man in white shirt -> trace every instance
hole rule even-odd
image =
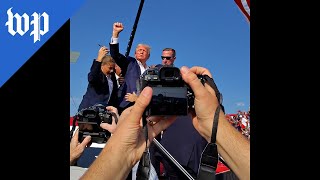
[[[128,107],[132,106],[133,102],[126,101],[124,97],[127,93],[137,92],[136,82],[140,77],[140,76],[148,67],[146,63],[150,56],[150,51],[151,49],[149,45],[143,44],[138,44],[135,50],[135,57],[130,56],[126,57],[119,52],[119,45],[118,40],[120,32],[124,29],[124,27],[121,22],[117,22],[113,24],[113,31],[111,40],[110,45],[110,54],[122,71],[122,75],[125,77],[125,81],[123,85],[119,90],[120,95],[119,102],[120,102],[119,107],[119,113],[121,114],[122,111]]]

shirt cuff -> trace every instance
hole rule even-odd
[[[118,38],[111,38],[111,40],[110,44],[118,44]]]

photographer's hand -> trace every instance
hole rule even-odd
[[[97,159],[93,162],[82,178],[85,179],[92,179],[94,176],[94,179],[125,179],[134,165],[139,161],[146,147],[146,142],[141,120],[142,115],[145,109],[150,102],[152,95],[152,89],[149,87],[145,87],[139,96],[136,102],[133,106],[128,108],[124,111],[122,113],[119,120],[122,123],[119,123],[117,129],[108,141],[105,147],[99,155]],[[149,145],[153,138],[170,125],[174,120],[173,118],[169,118],[159,122],[152,126],[148,125],[149,138],[148,145]]]
[[[190,69],[185,66],[181,68],[181,72],[183,80],[188,84],[189,84],[194,93],[195,97],[194,102],[195,110],[192,114],[193,118],[192,117],[193,124],[197,131],[209,142],[211,141],[212,128],[213,124],[214,114],[216,109],[219,104],[215,92],[211,87],[211,86],[205,83],[204,87],[197,76],[198,75],[207,75],[210,77],[212,77],[211,73],[206,69],[201,67],[193,67]],[[216,138],[216,142],[218,149],[219,154],[224,158],[228,165],[238,177],[240,179],[250,179],[250,142],[228,122],[223,111],[220,111]]]
[[[211,137],[212,127],[214,114],[216,109],[219,104],[214,91],[208,84],[203,85],[197,76],[198,75],[207,75],[212,78],[211,73],[207,69],[200,67],[194,67],[189,69],[185,66],[181,68],[181,72],[183,80],[190,86],[194,93],[195,97],[194,102],[195,110],[195,114],[193,114],[193,124],[197,131],[209,142]],[[220,116],[224,116],[222,113]]]
[[[106,123],[102,123],[101,122],[100,127],[108,131],[112,134],[114,133],[117,127],[117,122],[116,124],[115,119],[112,115],[112,124]],[[116,113],[114,114],[118,117],[116,118],[119,119],[119,116],[117,108],[116,108],[112,106],[107,106],[106,109],[111,112]]]
[[[79,129],[78,128],[75,132],[75,133],[71,140],[70,145],[70,166],[75,165],[76,161],[79,159],[83,152],[86,147],[90,145],[91,137],[87,135],[81,143],[79,143],[78,138],[79,133]]]

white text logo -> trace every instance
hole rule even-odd
[[[17,33],[21,35],[22,36],[27,32],[29,31],[29,25],[33,25],[33,28],[29,36],[33,35],[34,39],[34,44],[36,41],[40,41],[40,35],[42,35],[46,34],[49,30],[49,15],[45,12],[41,14],[35,12],[31,15],[33,18],[31,22],[29,20],[29,16],[25,13],[21,16],[17,13],[16,12],[13,16],[12,10],[11,12],[12,6],[11,8],[7,10],[8,17],[8,21],[4,24],[9,27],[8,28],[8,32],[13,36]],[[14,30],[14,18],[16,21],[16,30]],[[43,29],[40,28],[43,27]]]

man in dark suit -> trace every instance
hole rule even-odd
[[[98,57],[94,60],[92,65],[88,74],[88,84],[87,89],[79,106],[78,111],[82,109],[87,108],[94,105],[99,103],[108,106],[112,106],[117,107],[118,103],[117,93],[118,89],[117,83],[114,71],[115,67],[115,61],[111,56],[107,54],[109,50],[105,47],[101,47],[98,53]]]
[[[180,164],[195,178],[198,172],[199,165],[202,152],[207,144],[207,142],[198,132],[194,127],[190,116],[178,116],[176,120],[170,127],[163,131],[163,133],[160,142],[163,146],[172,156]],[[150,146],[150,152],[155,158],[151,158],[154,163],[158,163],[158,161],[162,162],[165,170],[166,176],[169,180],[178,179],[188,179],[165,155],[160,153],[156,147],[155,148],[153,143]],[[164,48],[161,57],[162,61],[162,65],[173,65],[176,58],[176,53],[175,49],[171,48]],[[153,165],[158,173],[158,169],[159,165],[157,164],[153,164]],[[159,141],[160,137],[155,137]]]
[[[119,52],[119,45],[118,40],[120,32],[125,28],[121,23],[117,22],[113,24],[113,31],[111,40],[110,45],[110,54],[116,62],[116,64],[122,69],[122,74],[125,78],[125,82],[121,85],[119,89],[120,93],[119,103],[119,114],[125,109],[134,103],[128,101],[123,97],[128,93],[133,93],[133,92],[137,93],[137,88],[136,84],[141,75],[148,67],[146,63],[150,56],[150,49],[151,49],[148,45],[144,44],[138,44],[135,50],[135,58],[130,56],[126,57]]]
[[[93,61],[92,65],[88,74],[88,84],[86,92],[84,96],[78,109],[78,111],[83,110],[81,109],[87,108],[96,104],[101,104],[107,106],[112,106],[117,107],[118,103],[117,91],[118,91],[117,81],[115,75],[115,62],[113,58],[108,54],[109,50],[104,46],[99,49],[98,53],[98,57]],[[88,168],[92,162],[96,159],[95,157],[100,153],[102,149],[93,147],[89,147],[84,150],[83,154],[77,162],[77,166]]]

